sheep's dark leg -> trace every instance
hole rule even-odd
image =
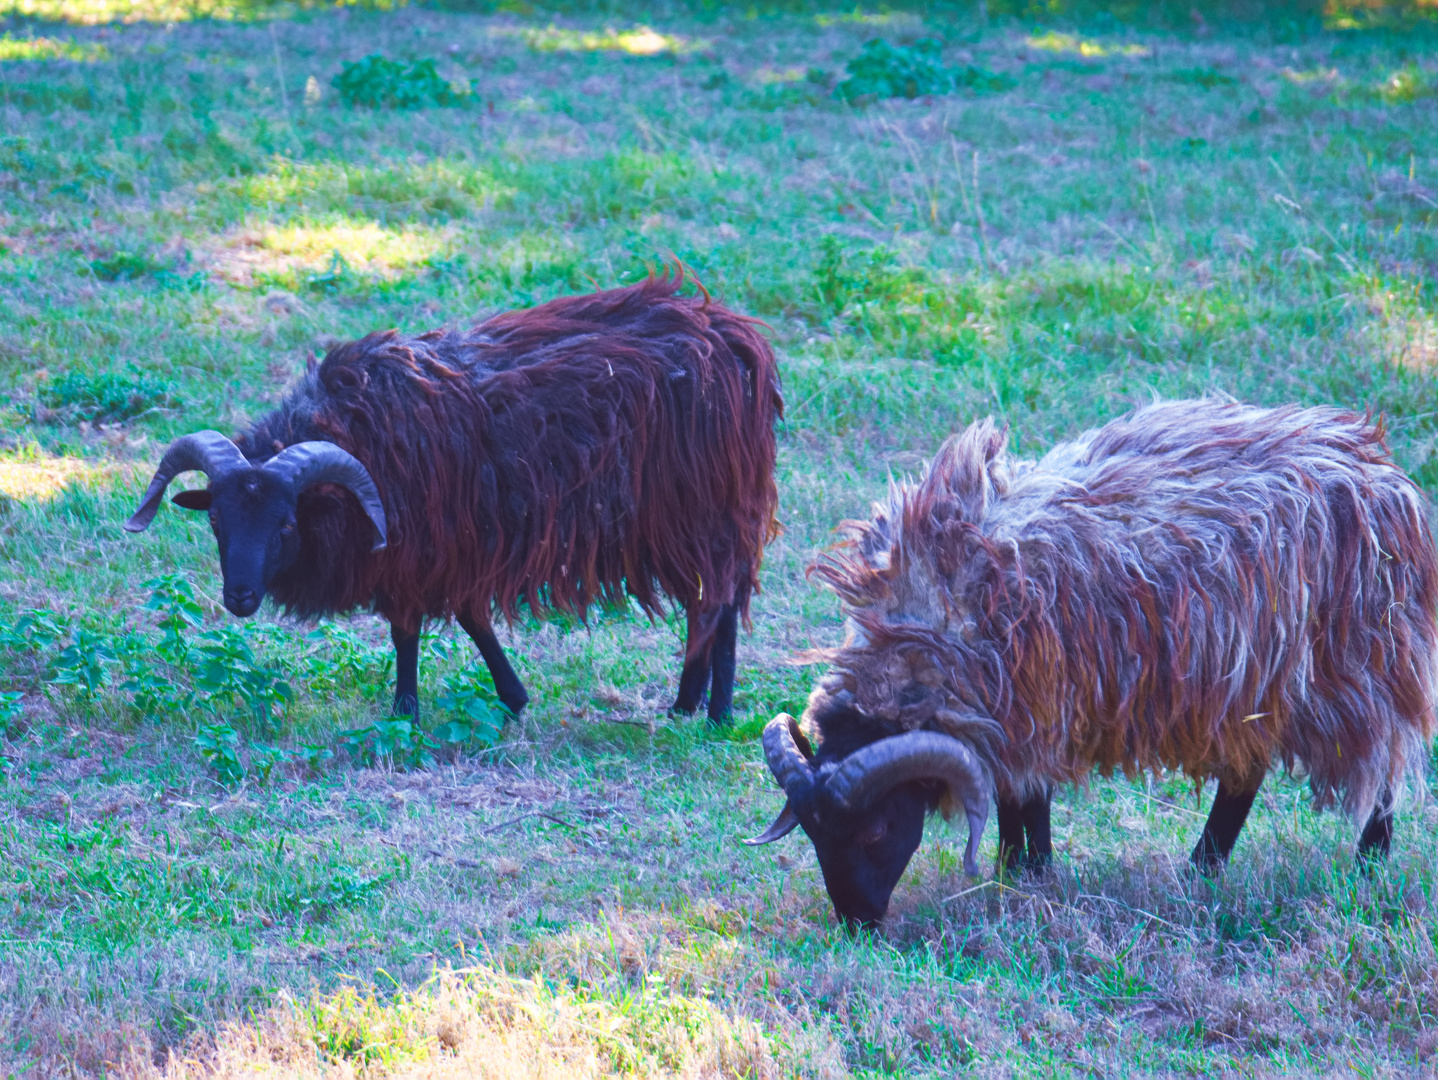
[[[498,698],[509,708],[513,715],[518,715],[530,699],[522,682],[511,666],[495,636],[488,618],[462,614],[457,616],[457,621],[476,644],[490,672]]]
[[[1046,786],[1042,792],[1022,804],[1021,811],[1023,826],[1027,836],[1027,853],[1024,859],[1024,866],[1029,869],[1039,870],[1046,869],[1052,862],[1051,807],[1052,790]]]
[[[712,681],[707,715],[709,723],[716,726],[725,726],[731,722],[736,666],[738,603],[731,603],[723,606],[720,612],[711,653],[712,665]]]
[[[1007,873],[1015,876],[1024,870],[1043,870],[1052,862],[1052,844],[1050,818],[1051,791],[1046,787],[1041,793],[1021,802],[1016,799],[999,799],[998,804],[1000,864]]]
[[[412,630],[405,629],[391,621],[391,634],[396,656],[396,690],[391,713],[396,716],[407,716],[418,720],[418,652],[420,635],[418,629]]]
[[[1204,874],[1213,874],[1226,862],[1249,813],[1261,785],[1261,777],[1250,790],[1235,792],[1221,779],[1214,801],[1200,838],[1191,856],[1192,863]]]
[[[687,625],[685,659],[680,679],[678,695],[670,711],[687,715],[694,713],[700,705],[711,678],[711,661],[714,641],[722,611],[718,605],[703,608],[691,603],[687,609]]]
[[[1370,819],[1362,832],[1358,846],[1359,859],[1386,858],[1390,851],[1393,832],[1394,808],[1394,795],[1391,789],[1385,786]]]
[[[999,799],[997,807],[999,838],[999,863],[1001,868],[1011,876],[1017,875],[1020,871],[1024,852],[1024,805],[1016,799]]]

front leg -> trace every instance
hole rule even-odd
[[[493,632],[489,619],[465,613],[457,616],[457,620],[476,645],[485,661],[492,678],[497,695],[513,715],[517,716],[527,703],[529,698],[522,682],[509,663]]]
[[[1200,838],[1190,858],[1195,867],[1205,875],[1212,875],[1226,862],[1254,802],[1262,780],[1261,776],[1251,786],[1251,790],[1234,790],[1221,780],[1209,815]]]
[[[391,634],[396,656],[396,691],[391,715],[408,716],[413,720],[418,720],[418,656],[420,635],[418,630],[406,630],[396,623],[391,621]]]

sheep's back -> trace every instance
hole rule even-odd
[[[1371,806],[1378,787],[1419,762],[1432,731],[1438,574],[1423,496],[1389,459],[1380,431],[1354,416],[1330,410],[1266,410],[1206,400],[1155,405],[1059,448],[1020,474],[980,526],[987,541],[970,560],[970,607],[982,608],[997,586],[1014,602],[976,638],[1006,651],[1008,730],[1028,733],[1007,750],[1016,776],[1077,779],[1091,764],[1102,771],[1173,768],[1241,783],[1261,775],[1275,758],[1309,772],[1318,804],[1339,799],[1354,813]]]
[[[497,316],[468,332],[372,336],[334,349],[295,400],[255,428],[254,445],[325,437],[362,460],[379,487],[391,522],[390,547],[374,559],[348,549],[338,494],[319,490],[309,497],[309,558],[273,594],[303,615],[375,603],[401,621],[493,606],[513,618],[524,604],[536,612],[558,609],[581,613],[595,602],[623,602],[627,593],[653,612],[667,595],[684,604],[696,600],[704,588],[735,591],[746,604],[764,545],[776,528],[773,423],[781,408],[772,351],[748,320],[702,301],[677,296],[678,280],[655,279],[635,287]]]

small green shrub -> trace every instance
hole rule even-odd
[[[256,731],[265,732],[272,730],[276,716],[293,697],[293,692],[278,669],[258,662],[243,632],[228,626],[200,635],[202,660],[194,679],[195,686],[207,694],[206,704],[217,711],[224,705],[245,708]]]
[[[142,252],[119,251],[90,261],[89,266],[96,277],[103,281],[117,281],[138,279],[166,269],[167,264],[154,260],[149,254]]]
[[[11,734],[12,725],[18,726],[16,721],[21,721],[23,714],[23,693],[16,691],[0,692],[0,737],[9,738]]]
[[[511,713],[499,699],[491,687],[461,675],[451,675],[446,680],[446,691],[437,699],[436,706],[451,716],[436,728],[433,735],[445,743],[458,745],[475,743],[482,747],[492,747],[498,740]]]
[[[1211,68],[1202,67],[1200,68],[1182,69],[1171,72],[1166,76],[1168,80],[1182,84],[1195,85],[1205,89],[1210,89],[1220,86],[1238,86],[1239,80],[1231,76],[1223,74]]]
[[[68,632],[68,620],[53,612],[42,609],[30,609],[11,626],[0,625],[0,648],[16,652],[33,653],[65,637]]]
[[[453,106],[461,104],[470,96],[467,92],[459,91],[439,75],[433,58],[419,60],[408,66],[375,53],[356,61],[344,63],[341,73],[331,81],[345,104],[355,107],[412,109],[433,106]]]
[[[37,392],[38,401],[45,411],[35,418],[50,421],[108,423],[124,422],[154,410],[172,410],[180,408],[180,401],[169,384],[140,371],[132,366],[128,374],[113,372],[92,373],[77,369],[69,371],[53,381],[42,384]]]
[[[245,777],[245,770],[239,756],[239,735],[231,725],[225,722],[201,726],[195,735],[195,745],[201,757],[214,772],[220,782],[226,784],[236,784]]]
[[[351,729],[341,733],[338,741],[356,764],[371,765],[380,760],[386,760],[398,767],[416,768],[431,763],[441,744],[427,733],[415,722],[403,717],[390,717],[361,728]]]
[[[119,657],[107,636],[83,628],[76,631],[70,642],[53,662],[54,676],[50,681],[52,685],[75,686],[86,699],[92,698],[110,683],[112,666],[118,662]]]
[[[980,91],[997,91],[1013,88],[1014,80],[971,65],[960,68],[949,68],[942,64],[940,43],[932,39],[921,39],[908,46],[895,46],[881,37],[865,42],[859,55],[846,64],[847,77],[834,90],[835,96],[855,104],[886,98],[901,97],[910,99],[924,95],[942,95],[964,88]]]

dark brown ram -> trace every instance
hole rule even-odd
[[[1433,733],[1438,569],[1425,496],[1391,461],[1380,426],[1335,409],[1264,409],[1207,399],[1154,404],[1056,447],[1036,465],[1011,458],[1004,432],[985,420],[946,442],[920,481],[896,487],[870,521],[846,523],[848,540],[815,568],[844,604],[849,636],[811,697],[802,728],[783,715],[764,733],[767,762],[788,798],[781,816],[756,842],[771,842],[801,824],[812,840],[838,913],[850,922],[877,922],[921,836],[925,812],[962,804],[970,818],[969,873],[991,790],[997,793],[1000,851],[1011,868],[1050,860],[1049,801],[1054,784],[1083,782],[1090,772],[1181,770],[1196,781],[1217,778],[1218,792],[1192,861],[1210,871],[1227,859],[1266,772],[1276,764],[1307,773],[1316,808],[1334,804],[1365,822],[1359,852],[1387,854],[1395,794],[1407,774],[1422,770]]]
[[[209,487],[176,495],[178,505],[208,512],[219,544],[225,606],[238,617],[251,615],[266,595],[304,619],[371,606],[389,620],[397,656],[396,713],[417,714],[418,641],[423,618],[455,616],[482,652],[503,702],[517,712],[529,698],[492,633],[492,614],[515,619],[521,610],[584,613],[593,603],[634,599],[651,615],[669,598],[687,610],[688,633],[676,709],[692,713],[709,690],[708,718],[726,721],[732,704],[737,623],[747,616],[764,546],[777,532],[774,423],[782,411],[774,356],[754,322],[704,298],[679,296],[682,275],[499,315],[466,332],[380,333],[334,348],[282,405],[233,442],[214,431],[185,436],[168,449],[137,513],[125,526],[133,532],[147,528],[171,479],[189,469],[205,471]]]

